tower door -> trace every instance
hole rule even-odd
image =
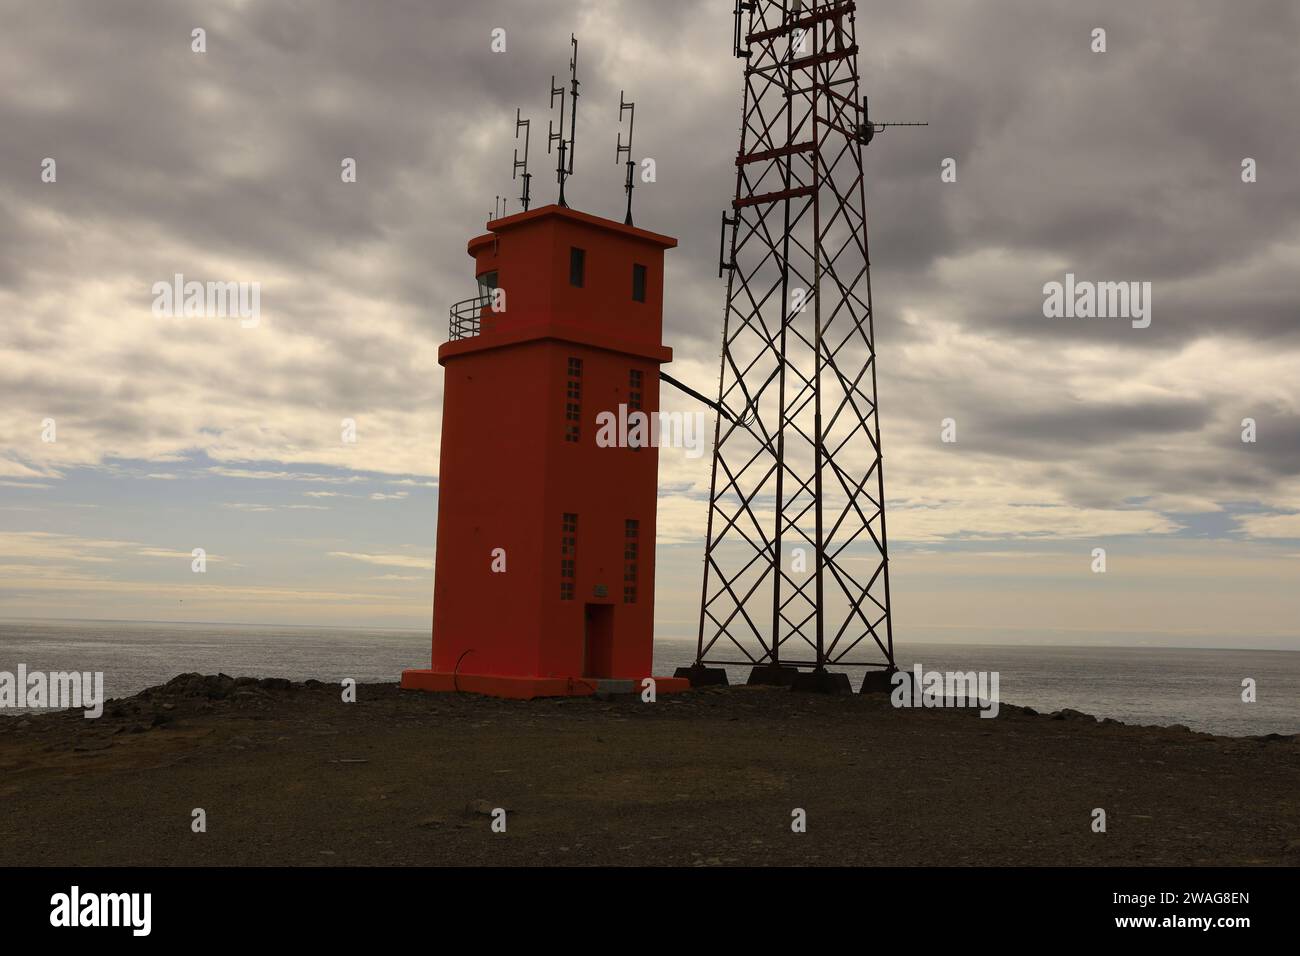
[[[585,604],[584,629],[585,652],[583,676],[601,678],[612,676],[613,662],[613,606],[608,604]]]

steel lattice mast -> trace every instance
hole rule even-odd
[[[862,151],[874,131],[859,91],[854,3],[849,0],[737,0],[735,53],[746,61],[740,144],[732,214],[723,216],[719,271],[729,271],[718,403],[737,414],[717,419],[695,676],[707,675],[707,664],[753,664],[752,681],[795,683],[795,668],[813,668],[810,686],[841,687],[824,669],[834,664],[859,663],[892,670],[893,650]]]

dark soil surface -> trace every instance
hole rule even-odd
[[[513,701],[401,691],[393,684],[361,685],[350,705],[335,685],[185,675],[128,699],[110,702],[98,721],[70,712],[0,718],[0,865],[528,865],[532,864],[807,865],[847,864],[1300,865],[1300,741],[1295,737],[1222,738],[1175,728],[1132,727],[1068,712],[1048,717],[1005,705],[995,720],[956,710],[895,710],[885,696],[823,696],[770,688],[713,688],[642,702],[639,697]],[[1107,833],[1092,832],[1093,808],[1107,813]],[[206,811],[207,832],[191,832],[193,809]],[[493,808],[506,808],[506,833],[493,832]],[[806,810],[807,832],[791,832],[794,809]]]

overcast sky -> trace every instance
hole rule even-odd
[[[637,225],[680,238],[667,260],[665,340],[677,353],[671,372],[707,392],[715,389],[724,288],[716,276],[718,218],[733,190],[742,65],[731,56],[731,2],[452,2],[313,0],[0,0],[0,615],[424,626],[430,613],[442,372],[436,361],[451,303],[475,293],[466,239],[481,232],[497,195],[518,196],[510,176],[516,106],[533,120],[534,199],[555,199],[543,149],[550,75],[566,71],[570,30],[578,34],[583,85],[571,206],[621,219],[623,171],[614,161],[620,89],[637,103],[635,158],[654,157],[659,180],[636,190]],[[928,120],[930,127],[885,131],[867,150],[867,183],[897,638],[1300,647],[1300,113],[1300,10],[1292,0],[1030,0],[859,2],[860,73],[878,120]],[[658,633],[694,636],[709,459],[661,452]],[[1043,285],[1070,272],[1083,280],[1152,282],[1152,323],[1043,317]],[[261,323],[251,329],[230,318],[157,319],[151,287],[179,272],[188,279],[261,283]],[[1107,548],[1107,573],[1092,573],[1092,548]],[[190,572],[194,547],[210,557],[205,576]],[[357,443],[340,441],[343,417],[357,420]],[[357,160],[357,183],[340,181],[344,157]],[[957,442],[940,441],[942,419],[956,420]],[[193,28],[206,29],[206,53],[191,51]],[[1242,182],[1244,158],[1257,161],[1258,182]],[[489,49],[495,27],[506,29],[506,52]],[[1240,440],[1246,417],[1257,421],[1258,441]],[[956,183],[940,180],[945,158],[956,160]],[[1106,53],[1092,52],[1095,27],[1106,29]],[[42,181],[44,159],[56,160],[56,182]]]

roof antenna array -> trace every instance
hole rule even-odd
[[[576,127],[576,110],[579,82],[576,76],[577,52],[577,42],[575,36],[571,33],[570,86],[569,132],[567,141],[564,135],[565,101],[565,91],[563,86],[555,86],[555,74],[552,78],[550,107],[554,110],[556,96],[560,97],[559,132],[555,132],[552,122],[548,120],[548,136],[547,151],[549,155],[553,143],[558,143],[557,180],[559,184],[559,206],[567,207],[564,190],[566,179],[573,174],[574,156],[574,142]]]
[[[858,130],[858,138],[862,145],[869,145],[875,134],[889,127],[922,126],[929,126],[928,122],[880,123],[874,123],[869,119],[868,104],[868,98],[863,95],[862,104],[862,120]]]
[[[530,135],[530,120],[521,119],[521,110],[517,108],[515,139],[517,143],[520,129],[524,130],[524,158],[520,161],[517,145],[514,152],[512,175],[512,180],[518,178],[522,169],[522,190],[520,201],[523,211],[527,211],[530,204],[530,186],[531,174],[528,170],[529,143]]]
[[[634,187],[634,171],[635,163],[631,155],[634,127],[635,103],[624,101],[624,93],[620,90],[620,106],[619,121],[621,125],[624,111],[629,113],[628,143],[624,145],[621,140],[621,131],[619,132],[616,147],[616,166],[621,155],[626,154],[626,171],[625,190],[627,197],[627,204],[625,220],[626,225],[633,226],[632,209],[632,191]]]

